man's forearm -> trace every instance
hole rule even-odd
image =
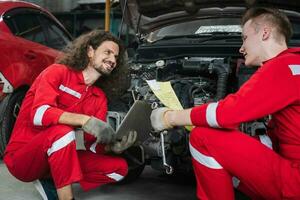
[[[72,113],[68,112],[64,112],[60,117],[58,121],[60,125],[61,124],[62,124],[74,126],[80,126],[80,127],[87,122],[90,117],[90,116],[82,114]]]
[[[173,111],[167,111],[165,115],[165,119],[173,126],[183,126],[192,125],[192,123],[190,117],[191,109],[185,109],[187,110]]]

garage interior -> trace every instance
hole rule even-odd
[[[150,89],[144,80],[156,79],[160,81],[170,81],[183,109],[188,108],[215,100],[220,100],[230,93],[236,92],[259,67],[246,68],[244,60],[238,51],[242,43],[240,21],[241,11],[245,10],[248,6],[254,4],[255,0],[241,0],[248,5],[240,8],[238,0],[232,1],[237,8],[226,7],[227,0],[221,1],[221,5],[213,3],[214,8],[204,13],[209,15],[213,13],[219,16],[227,16],[230,20],[216,19],[217,28],[224,28],[222,23],[229,24],[227,33],[223,36],[218,29],[216,34],[211,35],[206,31],[211,31],[211,19],[206,20],[202,14],[194,22],[187,21],[195,16],[202,7],[197,4],[198,0],[164,0],[152,1],[153,12],[148,9],[147,1],[135,0],[141,2],[138,9],[141,13],[138,18],[132,16],[137,13],[124,14],[125,8],[135,8],[139,6],[132,4],[126,5],[128,0],[124,0],[126,7],[117,0],[22,0],[40,6],[48,11],[58,20],[61,27],[66,34],[59,44],[48,44],[49,41],[40,41],[47,46],[59,51],[70,41],[91,30],[98,29],[109,31],[122,40],[127,50],[126,58],[130,69],[130,80],[121,100],[112,101],[107,119],[113,121],[116,130],[119,123],[119,118],[123,120],[125,113],[136,99],[148,100],[153,107],[163,105]],[[142,163],[142,168],[133,181],[121,183],[105,185],[87,192],[83,191],[78,183],[73,185],[75,199],[90,200],[100,199],[105,200],[154,200],[196,200],[196,183],[189,153],[188,148],[188,136],[184,135],[190,130],[186,127],[172,131],[173,136],[166,137],[166,151],[168,155],[164,156],[164,136],[156,133],[151,136],[150,145],[137,150],[137,152],[143,152],[149,150],[149,155],[135,157],[131,160],[138,160],[133,165]],[[25,183],[18,180],[10,174],[2,159],[5,148],[11,132],[6,129],[12,129],[14,122],[10,122],[3,114],[1,118],[0,139],[0,200],[12,199],[17,200],[38,200],[42,198],[31,183]],[[3,90],[0,94],[0,102],[1,100],[0,113],[10,113],[15,120],[17,111],[10,104],[14,104],[19,109],[29,85],[14,88],[0,71],[0,83]],[[252,136],[266,133],[266,119],[241,125],[242,130]],[[300,27],[300,12],[295,11],[296,3],[289,7],[283,7],[294,11],[287,12],[294,20],[296,38],[288,44],[293,47],[299,45]],[[37,37],[26,36],[26,31],[23,32],[14,27],[17,23],[10,21],[15,12],[10,10],[11,15],[2,18],[14,32],[15,35],[36,42]],[[251,200],[247,196],[235,189],[235,200]],[[168,13],[160,19],[159,15],[166,11],[174,11],[179,13],[174,19],[170,18]],[[271,0],[261,0],[262,5],[273,3]],[[170,173],[168,166],[176,166],[181,165]],[[202,40],[196,40],[195,34],[203,35]],[[275,6],[282,6],[281,1],[274,1]],[[19,72],[15,70],[9,76],[17,76]],[[32,83],[34,79],[32,75],[27,81]],[[9,121],[7,126],[2,126],[5,121]],[[8,110],[4,109],[7,105],[12,107]],[[181,25],[177,27],[172,24],[177,23]],[[165,24],[168,28],[160,29]],[[183,38],[177,36],[186,34]],[[162,1],[166,5],[159,5]],[[52,55],[50,63],[54,60]],[[170,10],[169,5],[174,6]],[[131,16],[133,21],[128,20]],[[183,20],[178,18],[184,16]],[[189,42],[190,46],[184,43]],[[6,59],[9,55],[4,55]]]
[[[76,199],[89,200],[98,199],[109,200],[124,199],[122,200],[161,199],[195,199],[195,182],[193,177],[187,179],[184,177],[171,178],[159,172],[155,171],[149,167],[146,167],[146,169],[138,180],[132,183],[115,185],[106,185],[89,192],[83,192],[79,185],[74,185],[74,194]],[[64,26],[74,38],[92,29],[105,29],[105,0],[27,0],[25,1],[36,4],[50,11]],[[18,180],[11,175],[3,163],[2,159],[0,159],[0,200],[12,199],[17,200],[38,200],[42,199],[32,183],[25,183]],[[110,20],[109,31],[117,35],[122,15],[118,1],[113,1],[110,5],[110,12],[109,16]],[[129,38],[124,37],[125,42]]]

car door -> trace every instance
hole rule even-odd
[[[18,48],[21,53],[18,61],[23,64],[17,64],[14,71],[15,71],[16,76],[14,85],[18,87],[18,85],[22,85],[21,81],[22,82],[30,85],[38,74],[44,69],[48,66],[53,63],[59,52],[58,50],[65,46],[70,39],[61,29],[50,16],[43,12],[39,10],[28,8],[18,8],[20,9],[15,9],[6,13],[4,19],[12,33],[16,36],[16,40],[19,40],[21,44]],[[56,27],[60,34],[56,38],[59,44],[53,45],[53,43],[49,42],[49,29],[44,28],[48,26]]]

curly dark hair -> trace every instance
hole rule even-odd
[[[104,41],[111,41],[116,43],[119,47],[119,55],[117,61],[117,66],[107,78],[103,76],[94,84],[101,88],[106,94],[109,99],[114,99],[118,97],[128,88],[129,84],[129,72],[127,64],[127,57],[124,46],[120,40],[110,33],[102,30],[94,30],[82,35],[76,39],[71,43],[63,50],[61,55],[56,59],[56,63],[63,64],[74,70],[81,71],[85,69],[88,65],[89,61],[88,54],[87,55],[88,48],[90,45],[93,49],[97,49]]]

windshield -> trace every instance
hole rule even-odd
[[[203,19],[180,23],[167,26],[155,31],[150,33],[147,38],[147,40],[153,42],[161,39],[166,37],[179,36],[202,35],[206,35],[217,32],[220,33],[220,32],[225,33],[236,32],[241,33],[240,20],[239,18],[211,18],[207,19]]]
[[[237,34],[241,34],[242,28],[241,30],[240,22],[241,22],[240,18],[236,17],[237,18],[211,18],[201,19],[185,22],[175,24],[163,27],[163,28],[156,30],[152,32],[145,37],[148,42],[154,42],[161,39],[166,38],[174,37],[197,36],[197,35],[202,36],[211,35],[215,33],[222,33],[226,34],[230,33]],[[299,36],[300,32],[300,25],[299,21],[295,22],[292,21],[294,32],[294,36]]]

